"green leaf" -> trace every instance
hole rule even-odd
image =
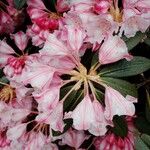
[[[144,41],[144,43],[148,45],[149,47],[150,45],[150,38],[146,38]]]
[[[146,57],[140,57],[136,56],[130,61],[122,60],[116,63],[109,65],[101,70],[99,74],[100,76],[115,77],[123,77],[132,76],[143,73],[145,71],[149,69],[150,69],[150,59],[144,58]]]
[[[0,82],[4,83],[8,83],[9,81],[4,75],[1,79],[0,77]],[[3,84],[0,84],[0,88],[4,86]]]
[[[144,142],[146,144],[149,146],[150,146],[150,136],[146,134],[142,134],[141,137],[141,138]]]
[[[137,44],[138,46],[138,43],[140,43],[144,37],[145,35],[145,34],[141,32],[137,32],[135,36],[130,38],[124,37],[123,38],[123,39],[127,45],[128,49],[129,52],[132,48],[133,49]]]
[[[102,102],[102,101],[104,98],[104,93],[101,91],[97,89],[95,89],[95,94],[98,101]]]
[[[73,90],[68,96],[65,100],[64,103],[63,107],[64,111],[70,111],[74,109],[75,106],[76,108],[76,105],[80,102],[83,97],[83,90],[79,90],[81,89],[77,90]],[[62,98],[70,91],[73,86],[72,84],[71,86],[69,86],[61,88],[60,93],[60,99],[64,99]]]
[[[150,135],[150,123],[143,117],[141,116],[135,119],[135,125],[140,132],[143,133]]]
[[[127,122],[125,121],[124,117],[120,116],[115,116],[113,119],[114,127],[112,128],[111,129],[114,134],[121,137],[126,137],[128,132]]]
[[[91,67],[92,66],[99,62],[98,55],[98,53],[94,53],[91,63]]]
[[[127,96],[125,95],[130,95],[136,97],[137,97],[137,89],[135,85],[128,82],[124,80],[114,78],[106,77],[101,77],[102,82],[111,87],[115,89],[121,93],[122,95]]]
[[[146,114],[146,118],[149,122],[150,124],[150,96],[148,91],[146,90],[147,97],[146,108],[145,110]]]
[[[15,7],[18,9],[20,9],[26,4],[26,0],[14,0]]]
[[[142,139],[138,136],[135,141],[135,149],[138,150],[149,150],[149,148],[142,140]]]

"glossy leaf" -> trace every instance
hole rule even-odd
[[[128,132],[127,124],[124,118],[125,117],[115,116],[113,120],[114,126],[111,130],[112,130],[115,135],[122,137],[126,137]]]
[[[135,119],[135,125],[138,130],[142,133],[144,133],[150,135],[150,123],[146,120],[147,119],[141,116]]]
[[[130,38],[123,37],[123,39],[127,45],[128,49],[129,52],[131,49],[132,49],[141,42],[145,35],[145,34],[141,32],[137,32],[135,36]]]
[[[143,73],[144,72],[148,70],[149,68],[150,70],[150,59],[148,59],[144,57],[134,57],[131,61],[123,60],[120,61],[114,64],[109,65],[101,70],[99,74],[100,76],[115,77],[123,77],[132,76]]]
[[[122,95],[127,96],[125,95],[130,95],[136,97],[137,97],[137,90],[135,85],[128,82],[124,80],[114,78],[106,77],[101,77],[102,82],[111,87],[115,89],[121,93]]]
[[[145,143],[149,146],[150,146],[150,136],[146,134],[142,134],[141,137],[141,138],[144,142]]]
[[[135,141],[135,149],[138,150],[149,150],[149,148],[142,140],[142,139],[138,136]]]

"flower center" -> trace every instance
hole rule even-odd
[[[122,18],[123,12],[119,9],[118,4],[118,0],[114,0],[114,3],[110,6],[110,10],[109,11],[112,16],[114,20],[115,21],[119,23],[123,22],[122,21]]]
[[[12,101],[15,96],[15,92],[14,88],[10,87],[12,86],[7,86],[7,85],[3,87],[0,91],[0,100],[7,102],[8,102]]]

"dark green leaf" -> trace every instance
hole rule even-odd
[[[27,0],[14,0],[15,7],[18,9],[20,9],[25,5],[26,1]]]
[[[115,89],[121,93],[122,95],[127,96],[125,95],[130,95],[136,97],[137,97],[137,90],[135,85],[128,82],[124,80],[118,79],[107,77],[101,77],[102,82],[111,87]]]
[[[97,89],[95,89],[95,94],[98,101],[102,102],[102,101],[104,98],[104,93]]]
[[[138,136],[135,141],[135,149],[138,150],[149,150],[148,146],[144,143],[140,137]]]
[[[133,76],[139,74],[140,74],[145,71],[149,69],[150,69],[150,60],[146,58],[142,57],[135,56],[131,61],[122,60],[114,64],[112,64],[102,69],[99,74],[100,76],[115,77],[122,77]]]
[[[73,90],[68,96],[65,100],[64,102],[64,106],[62,107],[64,107],[64,111],[69,111],[73,110],[76,105],[80,102],[83,97],[83,90],[79,90],[81,89],[77,90]],[[70,91],[73,86],[71,86],[73,85],[61,88],[60,95],[60,99],[64,99],[62,98]]]
[[[141,137],[141,138],[144,142],[146,144],[149,146],[150,146],[150,136],[146,134],[142,134]]]
[[[150,123],[143,117],[141,116],[135,119],[135,125],[140,132],[142,133],[149,134],[150,136]]]
[[[149,47],[150,45],[150,38],[146,38],[144,41],[144,43],[146,43]]]
[[[145,34],[141,32],[137,32],[135,36],[130,38],[123,37],[123,39],[127,45],[128,49],[128,51],[129,51],[135,47],[137,45],[139,44],[137,43],[140,43],[144,37],[145,35]]]
[[[73,102],[75,95],[76,97],[77,91],[73,90],[68,96],[65,100],[64,103],[63,107],[65,112],[66,110],[67,112],[67,109]],[[68,111],[69,111],[69,110],[68,109]]]
[[[4,75],[1,79],[0,77],[0,82],[4,83],[8,83],[9,81]],[[0,83],[0,87],[3,87],[5,85],[1,84]]]
[[[95,53],[93,56],[91,63],[91,66],[95,65],[98,61],[99,63],[98,57],[98,53]]]
[[[150,124],[150,96],[147,90],[146,92],[147,96],[146,109],[145,110],[146,114],[146,118],[149,122]]]
[[[120,116],[122,117],[118,116],[115,116],[113,119],[114,127],[111,129],[114,134],[121,137],[126,137],[128,132],[127,124],[124,118],[125,117]]]

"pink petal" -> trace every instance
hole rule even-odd
[[[72,113],[73,123],[74,128],[78,130],[86,130],[90,128],[91,126],[91,124],[95,123],[95,119],[94,110],[91,100],[88,94],[87,94],[84,98],[77,106]]]
[[[63,132],[64,127],[63,116],[63,103],[61,102],[59,102],[57,106],[56,105],[56,109],[55,107],[52,113],[51,113],[49,118],[50,120],[49,119],[50,126],[53,130]]]
[[[73,51],[79,52],[79,50],[81,47],[83,43],[86,36],[86,34],[81,30],[77,28],[73,28],[72,26],[68,26],[66,27],[67,29],[68,34],[67,37],[67,41],[71,48],[73,53],[75,52]]]
[[[95,114],[96,122],[92,124],[91,129],[90,127],[89,132],[96,136],[100,136],[105,135],[105,134],[107,130],[106,126],[108,125],[108,124],[104,116],[104,111],[101,104],[96,100],[94,100],[93,103],[94,110]]]
[[[14,54],[14,50],[3,40],[4,41],[0,41],[0,53],[5,54]]]
[[[102,64],[107,64],[115,62],[119,60],[127,57],[127,59],[129,55],[128,52],[127,47],[125,43],[120,37],[116,36],[109,36],[107,40],[106,38],[106,40],[101,47],[99,51],[99,62]]]
[[[21,124],[19,124],[7,130],[7,138],[11,140],[15,140],[19,138],[20,136],[21,138],[21,135],[25,132],[27,124],[25,123]]]
[[[124,115],[133,116],[135,112],[135,107],[132,100],[128,101],[128,99],[124,98],[119,92],[110,87],[106,87],[105,96],[105,105],[106,105],[104,114],[105,114],[106,119],[111,120],[112,120],[114,115]]]
[[[19,49],[23,51],[26,47],[28,43],[28,38],[26,34],[24,32],[20,31],[15,34],[12,34],[12,38],[14,39],[15,43],[18,47]]]
[[[42,54],[46,54],[52,56],[63,56],[68,55],[69,52],[68,51],[66,47],[63,42],[59,41],[56,37],[56,36],[52,34],[49,34],[48,38],[47,36],[47,39],[43,48],[40,52]]]
[[[54,74],[55,70],[54,68],[50,67],[47,65],[43,65],[39,63],[34,62],[34,63],[29,64],[32,66],[28,66],[29,70],[26,72],[24,72],[22,79],[24,84],[26,84],[30,83],[32,86],[40,89],[46,86],[50,85],[51,82]]]

